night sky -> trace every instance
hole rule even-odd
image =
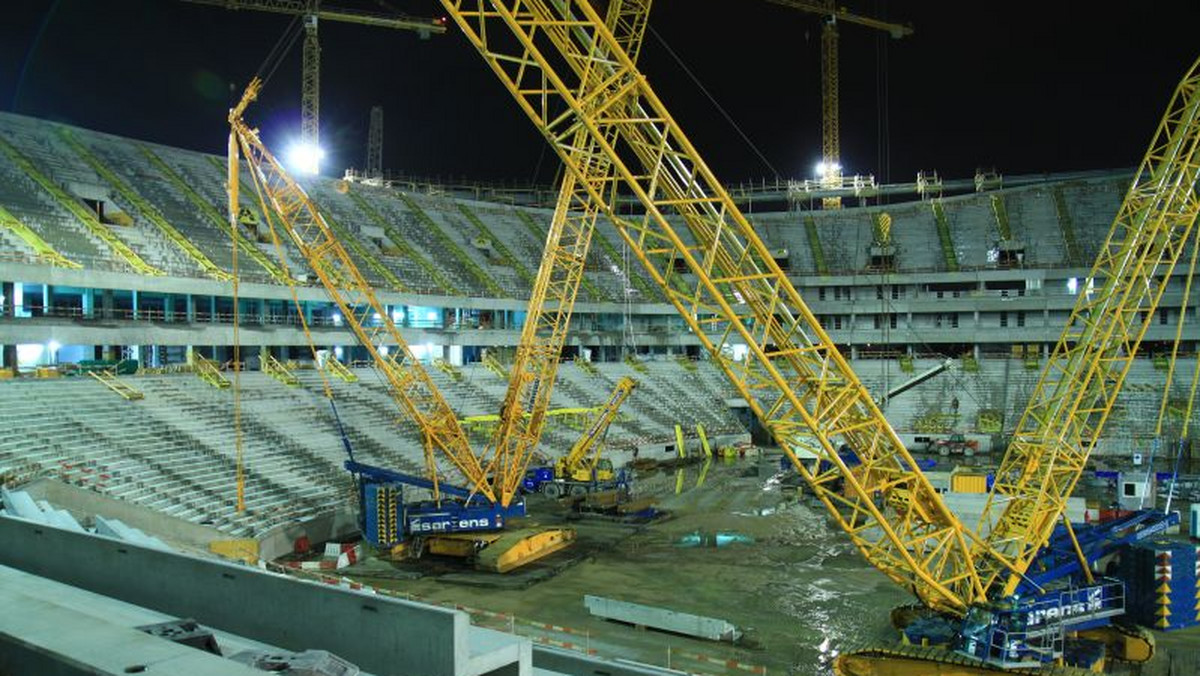
[[[1178,80],[1199,53],[1200,2],[1123,3],[1120,13],[1093,2],[862,2],[842,3],[854,10],[914,25],[915,34],[899,41],[855,25],[841,27],[842,155],[846,173],[872,173],[882,180],[911,181],[919,169],[936,170],[946,178],[970,177],[979,166],[1010,174],[1127,167],[1137,164]],[[175,0],[17,0],[7,4],[0,25],[0,109],[174,146],[223,153],[226,109],[289,25],[289,17],[184,4]],[[369,107],[381,103],[385,109],[385,168],[414,175],[550,183],[558,162],[457,29],[422,41],[414,33],[325,22],[322,26],[322,130],[328,176],[364,163]],[[811,177],[820,153],[819,18],[756,0],[656,0],[642,62],[644,72],[722,181]],[[268,144],[279,148],[298,130],[300,47],[298,41],[248,117],[262,128]],[[761,160],[664,47],[666,43],[766,158]],[[431,0],[390,0],[400,9],[415,16],[441,16],[441,6]],[[341,0],[332,4],[379,9],[371,0]]]

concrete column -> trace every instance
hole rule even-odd
[[[114,302],[113,289],[103,289],[101,292],[101,317],[105,319],[111,319],[113,315]]]
[[[14,308],[15,304],[14,293],[15,295],[15,286],[13,282],[0,282],[0,318],[11,318],[15,316]]]
[[[131,291],[132,297],[131,303],[132,305],[132,318],[137,321],[140,317],[139,298],[139,292],[135,289]]]
[[[211,324],[216,321],[215,317],[217,309],[216,300],[215,296],[208,296],[209,315],[210,319],[209,320]]]
[[[89,319],[94,318],[95,304],[95,290],[90,288],[82,290],[81,301],[81,308],[82,316]]]
[[[43,287],[43,314],[48,315],[52,314],[54,306],[53,299],[53,287],[49,284],[45,284]]]

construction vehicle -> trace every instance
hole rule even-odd
[[[526,492],[540,492],[553,498],[569,495],[577,496],[593,492],[611,490],[628,491],[628,477],[624,470],[616,472],[610,459],[602,457],[605,437],[621,406],[637,386],[637,380],[623,376],[617,383],[608,400],[596,413],[593,419],[568,453],[556,459],[552,466],[532,467],[526,471],[522,486]]]
[[[507,530],[511,520],[525,515],[523,500],[498,501],[487,471],[475,455],[457,417],[400,334],[394,322],[315,205],[243,119],[245,108],[256,99],[262,84],[256,76],[229,115],[230,127],[228,182],[231,230],[236,227],[241,154],[246,158],[255,189],[278,254],[282,249],[276,224],[295,245],[342,314],[344,323],[370,355],[397,406],[407,414],[421,432],[427,476],[418,476],[357,462],[340,421],[325,370],[319,370],[348,459],[344,466],[355,476],[359,491],[362,533],[369,543],[394,555],[446,554],[473,558],[479,567],[503,572],[565,548],[575,536],[571,529]],[[462,487],[445,482],[437,459],[445,460],[464,477]],[[301,323],[314,355],[318,352],[306,321]],[[293,275],[288,271],[287,277],[295,296]],[[285,257],[278,256],[286,271]]]
[[[975,440],[970,440],[960,433],[955,433],[941,438],[934,438],[929,441],[927,447],[927,452],[936,453],[942,456],[961,455],[969,457],[975,455],[979,450],[979,442]]]
[[[735,386],[863,557],[949,624],[951,651],[884,649],[841,653],[834,666],[838,674],[929,673],[985,674],[1016,666],[1036,667],[1067,659],[1066,635],[1108,624],[1123,612],[1123,582],[1065,576],[1044,585],[1029,585],[1027,573],[1049,540],[1104,423],[1200,210],[1194,189],[1200,170],[1200,75],[1195,64],[1180,85],[1088,279],[1097,291],[1081,294],[997,474],[980,528],[964,525],[948,508],[762,241],[589,2],[442,0],[443,7],[574,176],[584,182],[596,160],[610,163],[613,177],[589,186],[590,196],[610,218],[624,241],[714,360],[735,341],[746,346],[746,364],[719,361]],[[819,442],[813,450],[826,464],[810,470],[794,455],[792,438],[809,433]],[[618,186],[643,206],[641,215],[617,207]],[[837,451],[844,443],[859,460],[853,471]]]

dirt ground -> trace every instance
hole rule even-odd
[[[601,656],[635,660],[701,674],[794,674],[798,676],[827,676],[832,659],[843,650],[896,641],[887,616],[893,607],[915,600],[862,560],[839,529],[829,523],[823,510],[786,496],[769,477],[771,463],[745,460],[691,466],[638,479],[636,492],[655,496],[669,517],[640,527],[594,519],[572,521],[579,538],[574,547],[503,581],[450,564],[397,564],[372,559],[349,570],[351,577],[428,601],[465,606],[478,624],[528,635],[536,641],[594,651]],[[582,600],[587,593],[726,620],[746,632],[739,644],[719,643],[604,621],[590,616]],[[1196,676],[1194,656],[1200,649],[1200,632],[1191,630],[1159,635],[1160,655],[1152,665],[1118,672],[1155,676]],[[531,524],[559,522],[565,516],[560,507],[533,496],[529,505]],[[710,541],[717,533],[736,534],[749,542],[715,545],[682,546],[684,539]]]

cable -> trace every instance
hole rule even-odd
[[[716,100],[709,91],[666,42],[653,26],[647,26],[648,30],[681,68],[684,72],[709,100],[722,116],[748,145],[776,179],[780,179],[780,174],[748,136],[743,131],[728,113]]]
[[[291,51],[302,31],[300,25],[300,16],[296,15],[291,21],[257,70],[255,76],[262,80],[264,87],[274,74],[286,55]]]

